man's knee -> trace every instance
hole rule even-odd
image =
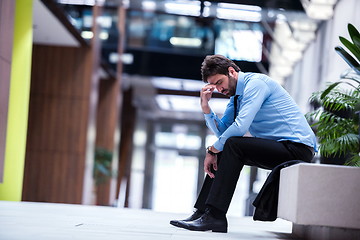
[[[244,141],[243,137],[239,137],[232,137],[228,138],[224,145],[223,152],[224,154],[226,154],[221,156],[227,158],[227,162],[228,161],[231,159],[236,160],[236,162],[241,163],[243,162],[241,161],[240,161],[244,155],[244,150],[242,145],[243,139]]]
[[[239,143],[243,137],[233,136],[234,137],[229,137],[225,143],[224,148],[225,149],[227,147],[231,147]]]

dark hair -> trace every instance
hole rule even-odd
[[[228,67],[233,67],[237,73],[241,69],[231,60],[221,55],[209,55],[207,56],[206,56],[201,66],[201,71],[202,79],[206,84],[207,82],[208,77],[218,74],[228,75],[229,73]]]

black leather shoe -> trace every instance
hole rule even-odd
[[[219,232],[226,233],[228,225],[227,220],[225,216],[221,218],[216,218],[212,215],[210,211],[206,211],[201,217],[195,220],[191,221],[179,221],[177,227],[179,227],[194,231],[206,231]]]
[[[179,223],[180,225],[182,224],[178,222],[186,222],[195,220],[202,216],[204,213],[203,211],[197,210],[191,215],[191,216],[183,220],[171,220],[170,223],[171,225],[179,227]]]

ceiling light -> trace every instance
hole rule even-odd
[[[276,15],[277,21],[281,21],[279,22],[283,21],[286,21],[287,19],[287,17],[283,14],[280,13]]]
[[[192,16],[200,16],[200,2],[198,1],[167,1],[169,2],[165,2],[164,7],[165,5],[165,12],[173,14],[185,15]]]
[[[201,46],[202,42],[203,41],[199,38],[189,38],[175,37],[171,37],[170,39],[170,43],[174,46],[184,47],[197,48]]]
[[[109,37],[109,33],[105,31],[101,31],[99,35],[99,38],[102,40],[107,40]]]
[[[220,8],[231,9],[243,10],[250,11],[260,11],[262,10],[261,7],[253,5],[234,4],[228,3],[218,3],[218,7]]]
[[[121,60],[123,64],[132,64],[134,62],[134,58],[133,54],[129,53],[123,53],[121,56]]]
[[[311,4],[306,8],[306,12],[308,16],[314,19],[326,20],[331,18],[333,14],[333,6],[331,5],[312,4]]]
[[[210,7],[205,7],[202,14],[203,17],[209,17],[210,15]]]
[[[307,15],[311,18],[319,20],[327,20],[331,18],[332,18],[334,11],[333,9],[335,4],[336,4],[337,0],[301,0],[301,2],[305,10]]]
[[[126,9],[128,9],[130,5],[130,0],[122,0],[122,6]]]
[[[270,10],[268,10],[267,15],[269,18],[274,18],[275,16],[275,15],[274,11]]]
[[[58,0],[59,3],[63,4],[80,5],[85,5],[94,6],[96,1],[94,0]]]
[[[84,39],[92,39],[93,37],[93,32],[91,31],[83,31],[82,30],[81,35]]]
[[[260,22],[261,20],[261,8],[257,6],[251,5],[234,4],[226,3],[220,3],[218,4],[217,13],[217,17],[223,19],[227,19],[245,21],[256,22]]]
[[[310,42],[315,39],[316,35],[315,36],[315,32],[309,31],[299,31],[295,30],[293,33],[294,38],[298,41],[302,42],[306,44]]]
[[[144,1],[143,0],[142,5],[143,10],[148,11],[155,11],[156,9],[156,3],[153,1]]]
[[[103,28],[111,28],[112,24],[112,20],[111,16],[100,16],[96,18],[98,24]]]
[[[256,22],[260,22],[262,17],[261,12],[237,9],[217,8],[217,17],[221,19],[237,20],[242,21]]]
[[[311,31],[315,32],[317,28],[317,24],[312,20],[307,21],[303,20],[301,21],[291,21],[290,24],[294,29],[304,31]]]
[[[338,1],[336,0],[313,0],[310,2],[318,4],[326,4],[333,5]]]
[[[113,52],[109,54],[109,62],[113,64],[115,64],[119,62],[120,61],[124,64],[132,64],[134,60],[134,56],[132,54],[128,53],[118,54],[117,52]]]

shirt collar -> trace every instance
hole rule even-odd
[[[237,84],[236,88],[236,92],[235,94],[240,96],[241,97],[242,97],[244,89],[244,85],[245,79],[244,80],[245,74],[246,73],[239,71],[238,74]]]

